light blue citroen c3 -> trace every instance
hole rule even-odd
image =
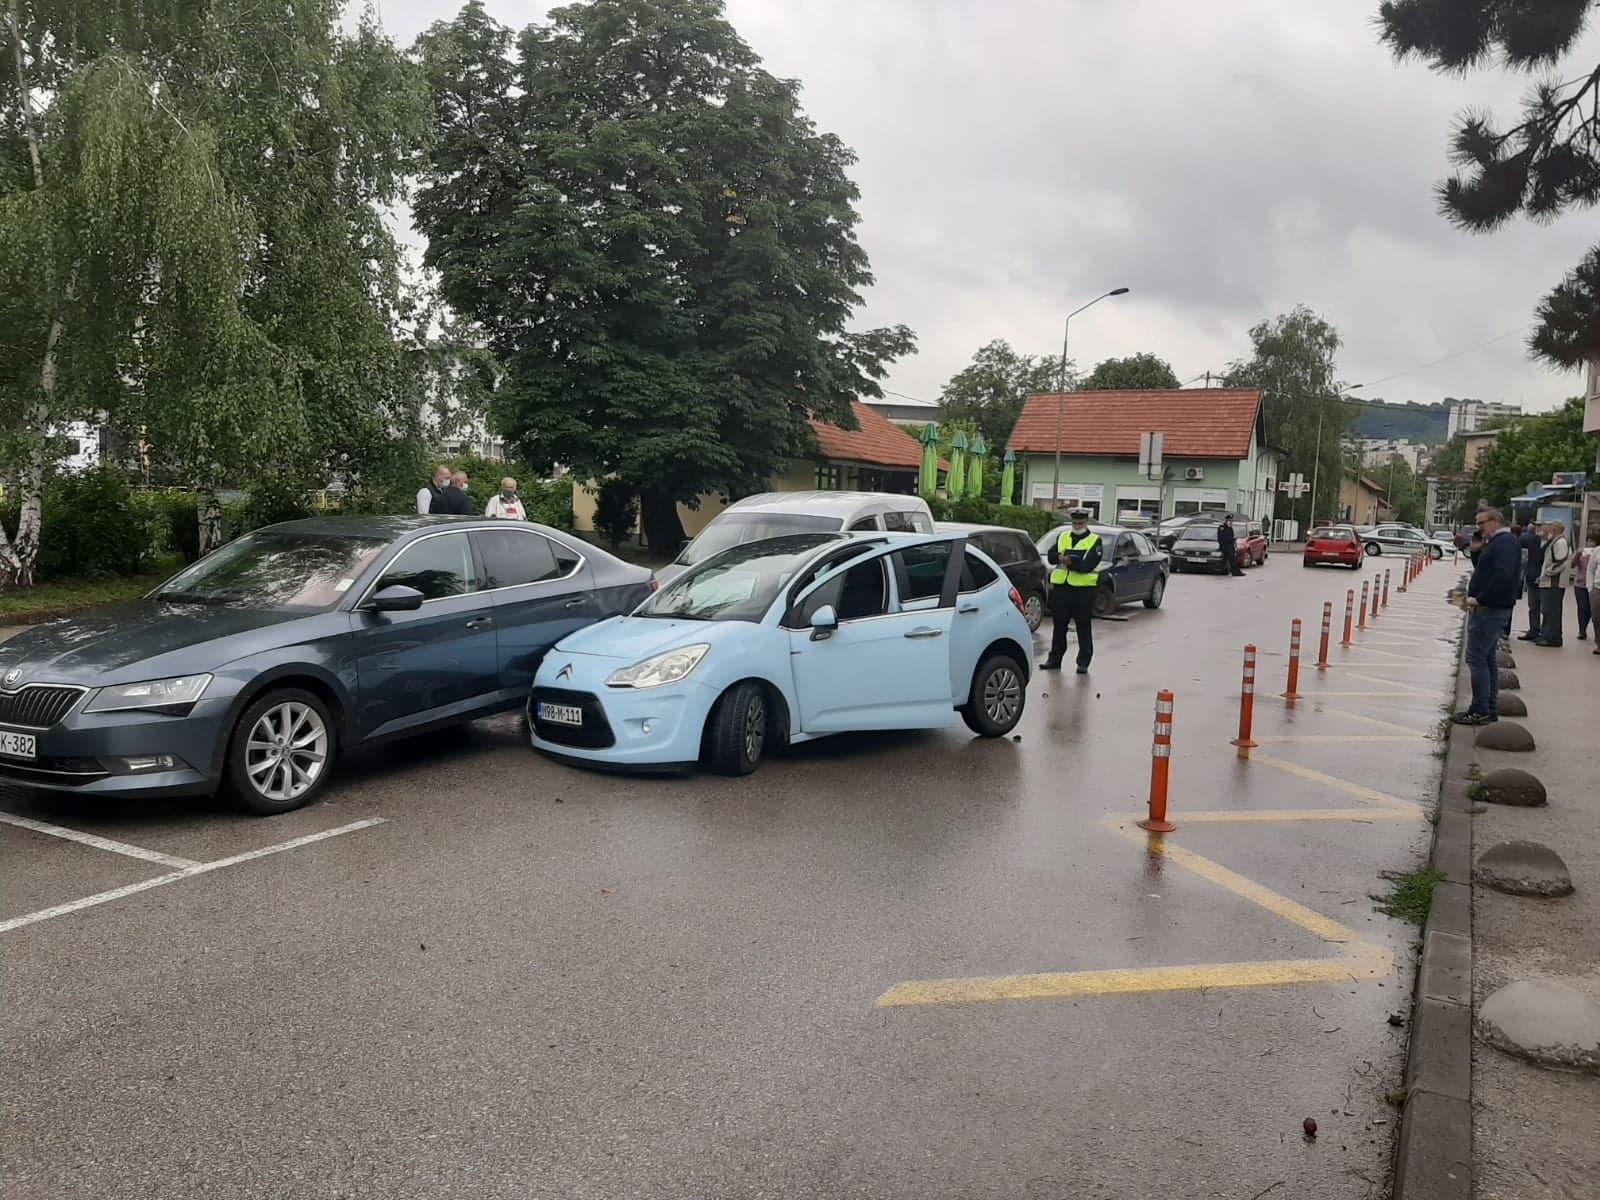
[[[607,620],[559,641],[542,662],[528,702],[532,746],[555,758],[612,769],[654,772],[691,768],[700,761],[721,774],[749,774],[769,749],[838,732],[942,727],[960,717],[979,736],[1001,737],[1016,727],[1025,703],[1032,643],[1021,601],[999,567],[960,534],[808,533],[737,545],[682,574],[627,616]]]

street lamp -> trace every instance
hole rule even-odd
[[[1064,398],[1066,387],[1066,369],[1071,318],[1107,298],[1127,294],[1130,289],[1126,287],[1119,287],[1101,295],[1067,314],[1064,324],[1063,349],[1058,374],[1058,393],[1053,484],[1051,498],[1051,512],[1055,511],[1059,498],[1063,428]]]
[[[1310,500],[1309,525],[1315,525],[1315,506],[1317,494],[1317,483],[1320,464],[1320,443],[1322,434],[1324,414],[1324,407],[1319,405],[1319,415],[1316,447],[1314,453],[1312,486]],[[1364,384],[1349,385],[1345,390],[1345,394],[1364,387]]]

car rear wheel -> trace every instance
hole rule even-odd
[[[961,710],[964,721],[973,732],[983,737],[1000,737],[1009,733],[1020,720],[1025,703],[1026,688],[1022,669],[1014,658],[1003,654],[992,654],[981,663],[974,675],[968,702]]]
[[[1036,632],[1042,624],[1045,610],[1045,599],[1042,593],[1035,592],[1028,595],[1024,601],[1024,615],[1030,632]]]
[[[1107,585],[1103,585],[1097,588],[1093,609],[1093,615],[1097,618],[1105,618],[1111,616],[1118,607],[1114,587]]]
[[[745,775],[754,771],[762,758],[768,737],[769,709],[764,691],[757,683],[746,681],[731,688],[719,699],[708,720],[705,747],[705,764],[716,773],[732,776]]]
[[[1443,549],[1439,547],[1431,547],[1431,555],[1434,560],[1442,560],[1443,554]]]
[[[243,806],[257,814],[270,815],[291,811],[310,803],[326,787],[337,750],[333,719],[325,703],[312,693],[298,689],[283,689],[268,692],[249,705],[235,727],[227,758],[227,777],[230,789]]]
[[[1159,609],[1164,596],[1165,579],[1159,577],[1152,588],[1150,595],[1144,600],[1144,604],[1147,609]]]
[[[1368,555],[1377,556],[1381,556],[1382,552],[1382,548],[1380,544],[1374,541],[1366,543],[1365,551]]]

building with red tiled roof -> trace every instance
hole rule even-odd
[[[1106,522],[1136,514],[1153,520],[1202,511],[1234,511],[1262,521],[1272,519],[1282,456],[1266,446],[1260,392],[1256,389],[1207,388],[1104,391],[1030,395],[1008,443],[1021,464],[1022,503],[1048,508],[1086,507]],[[1164,452],[1160,471],[1140,471],[1141,434],[1161,433]]]

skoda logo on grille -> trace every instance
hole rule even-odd
[[[14,684],[20,680],[23,672],[21,668],[13,668],[6,672],[3,678],[3,683],[8,686]]]

